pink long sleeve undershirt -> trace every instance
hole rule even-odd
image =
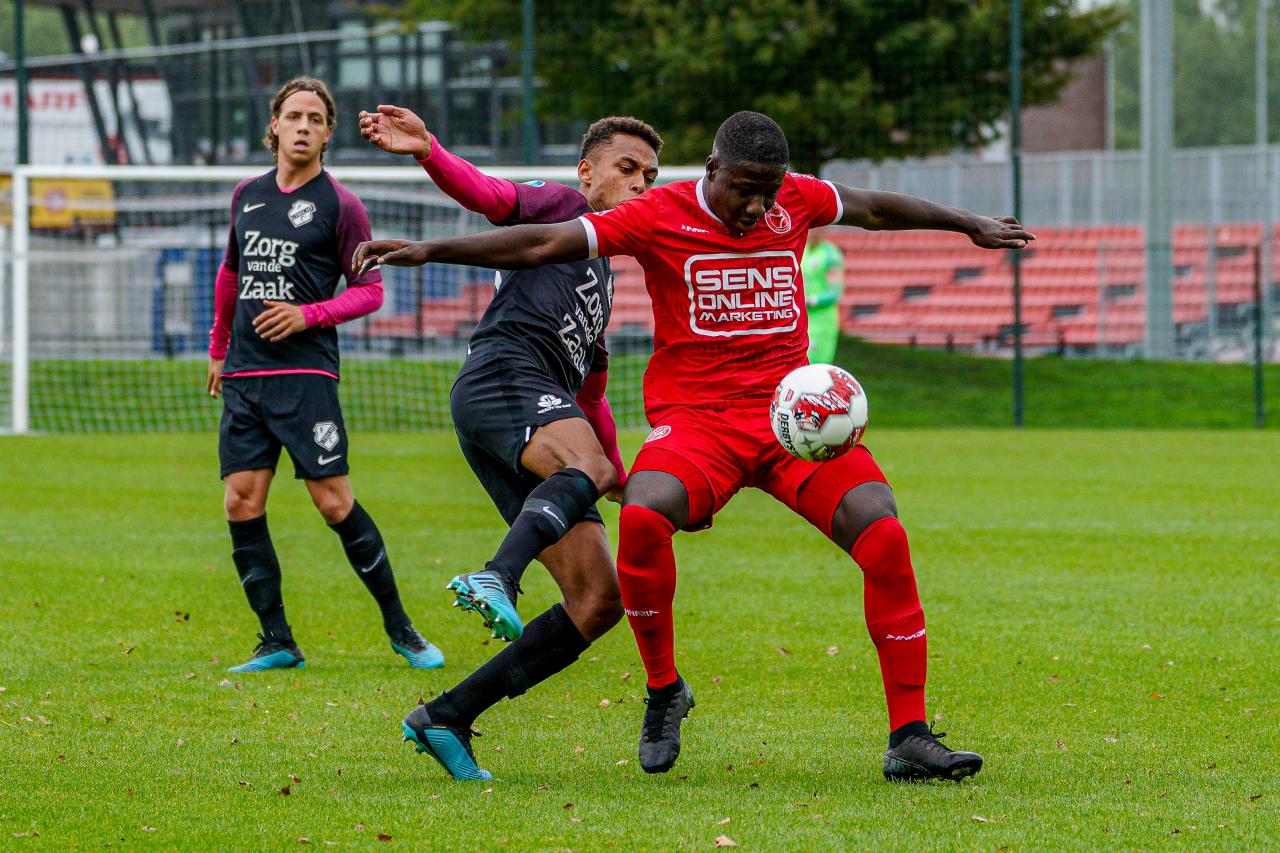
[[[605,394],[607,383],[607,371],[589,372],[575,399],[594,431],[606,456],[614,466],[618,474],[618,482],[616,488],[622,489],[629,475],[622,459],[618,445],[616,428],[610,405]]]
[[[485,174],[472,164],[443,148],[434,135],[430,135],[431,148],[427,158],[417,160],[440,189],[468,210],[482,214],[495,224],[505,221],[516,211],[517,193],[515,185],[509,180],[495,178]]]
[[[318,327],[327,328],[365,316],[379,310],[383,301],[383,286],[379,281],[349,288],[334,298],[320,302],[300,305],[307,328]],[[216,359],[225,359],[230,338],[232,320],[237,306],[237,275],[223,264],[219,269],[215,282],[214,311],[214,322],[210,335],[209,357]]]

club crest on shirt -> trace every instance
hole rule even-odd
[[[293,203],[288,212],[288,218],[294,227],[300,227],[312,221],[316,208],[313,202],[306,200],[298,200]]]
[[[338,429],[335,423],[330,421],[324,421],[315,423],[313,430],[313,434],[315,442],[326,451],[332,450],[337,444],[339,440],[339,434]]]
[[[791,227],[791,218],[788,212],[779,204],[775,204],[765,215],[764,219],[767,226],[776,233],[784,234],[790,231]]]

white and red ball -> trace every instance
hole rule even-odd
[[[851,449],[860,439],[866,427],[868,414],[867,398],[858,381],[845,370],[829,364],[811,364],[793,370],[779,383],[770,407],[770,417],[774,433],[780,443],[789,453],[804,460],[821,462],[836,458]]]

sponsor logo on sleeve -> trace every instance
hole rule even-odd
[[[544,394],[538,400],[539,409],[537,413],[542,414],[552,411],[568,408],[569,404],[565,403],[561,397],[549,394]]]
[[[685,264],[685,275],[688,291],[691,330],[696,334],[708,337],[726,337],[788,333],[798,328],[799,312],[796,301],[800,278],[799,262],[792,251],[765,251],[746,254],[720,253],[689,256]]]

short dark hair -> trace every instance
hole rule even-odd
[[[740,111],[732,115],[722,123],[715,136],[713,152],[724,165],[750,163],[768,166],[788,166],[790,161],[787,139],[780,126],[771,118],[761,113],[749,111]]]
[[[649,144],[659,154],[663,146],[663,140],[654,128],[646,122],[630,116],[608,116],[591,123],[583,137],[580,146],[580,160],[588,159],[595,149],[604,144],[615,134],[623,134],[638,138]]]
[[[318,96],[325,105],[327,126],[331,128],[336,124],[336,112],[334,100],[323,81],[310,77],[297,77],[284,84],[273,97],[270,105],[272,118],[278,118],[285,100],[292,95],[300,91],[310,92]],[[263,141],[264,145],[274,154],[278,151],[279,140],[269,123]],[[327,141],[322,148],[322,155],[327,149]]]

